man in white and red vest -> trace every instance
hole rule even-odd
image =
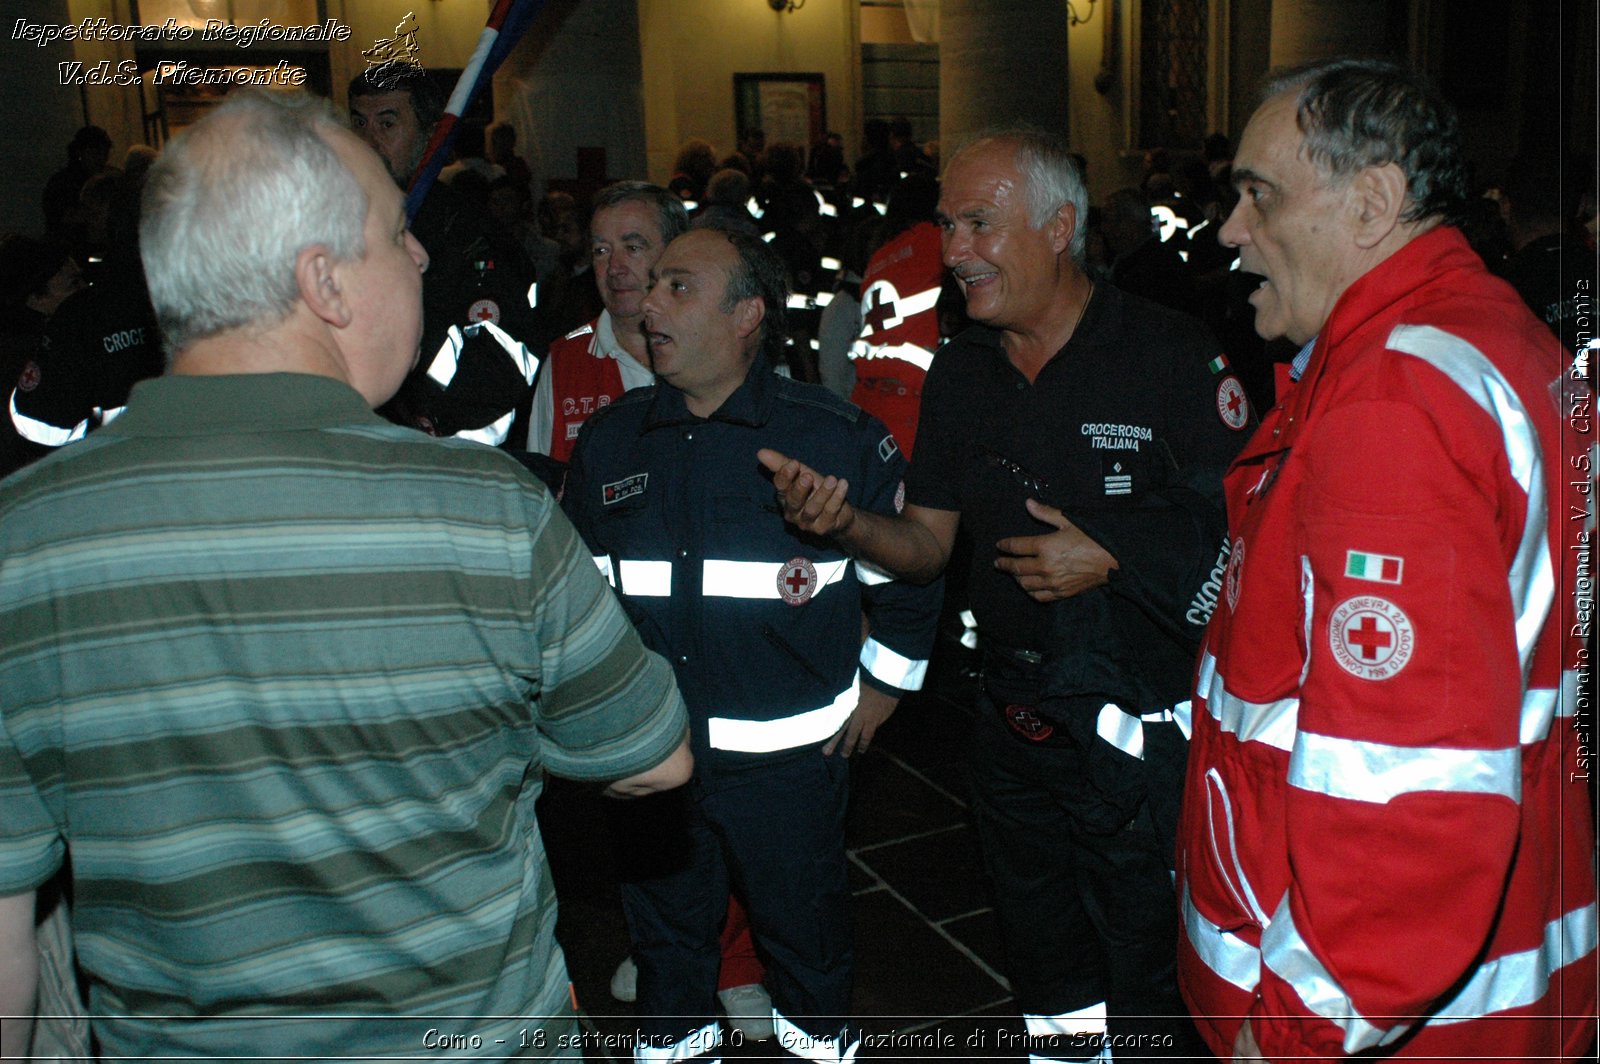
[[[566,463],[583,421],[630,389],[654,382],[641,328],[642,301],[648,290],[650,272],[667,244],[689,226],[686,211],[677,197],[656,185],[632,181],[613,184],[596,195],[590,228],[593,273],[605,310],[594,320],[552,343],[533,397],[527,449]]]
[[[922,219],[896,233],[872,254],[862,281],[862,329],[849,352],[857,380],[850,400],[884,422],[907,457],[911,457],[916,434],[923,383],[935,352],[942,341],[938,306],[944,275],[940,230],[933,222]],[[938,185],[925,181],[929,209],[912,213],[930,216]],[[892,203],[889,218],[891,224],[899,203]],[[896,197],[903,200],[907,195],[897,188]],[[915,196],[916,192],[903,183],[902,187]]]

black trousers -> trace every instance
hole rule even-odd
[[[1172,850],[1157,831],[1148,800],[1136,803],[1125,825],[1106,829],[1104,797],[1092,788],[1088,753],[1061,727],[1007,725],[1001,704],[982,693],[969,764],[973,816],[994,898],[1007,959],[1006,973],[1022,1013],[1038,1017],[1058,1017],[1104,1003],[1116,1057],[1190,1056],[1201,1049],[1176,986],[1177,910],[1173,891]],[[1046,1054],[1072,1060],[1073,1053]]]

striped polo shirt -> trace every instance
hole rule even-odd
[[[118,421],[0,484],[0,894],[32,891],[71,856],[80,962],[89,976],[95,1026],[106,1054],[407,1056],[481,1043],[485,1051],[551,1057],[571,1023],[564,961],[554,939],[555,902],[533,808],[545,771],[580,779],[618,779],[660,763],[681,739],[687,720],[664,661],[645,651],[554,501],[513,459],[488,447],[432,438],[382,422],[346,384],[308,375],[167,377],[141,384]]]

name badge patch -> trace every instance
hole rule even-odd
[[[644,493],[648,478],[648,473],[640,473],[602,486],[602,500],[604,505],[610,505]]]

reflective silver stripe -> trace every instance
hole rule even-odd
[[[774,1008],[773,1013],[774,1035],[776,1041],[787,1053],[818,1064],[846,1064],[856,1059],[861,1043],[857,1040],[846,1046],[841,1046],[846,1033],[843,1029],[838,1036],[830,1038],[821,1037],[807,1033]]]
[[[592,559],[603,577],[611,587],[616,587],[616,580],[610,557],[605,555],[591,555]]]
[[[868,562],[855,558],[855,574],[859,582],[864,586],[872,586],[894,581],[895,577],[890,573]]]
[[[672,1064],[679,1061],[686,1061],[712,1050],[720,1044],[721,1038],[720,1024],[713,1021],[669,1047],[655,1048],[642,1045],[635,1046],[633,1058],[636,1064]],[[706,1061],[702,1064],[720,1064],[713,1061]]]
[[[824,741],[838,731],[848,719],[859,701],[859,677],[830,704],[817,709],[774,720],[749,720],[734,718],[711,717],[708,721],[709,746],[714,749],[755,753],[774,752]]]
[[[1208,805],[1208,814],[1212,852],[1218,868],[1226,872],[1223,863],[1224,859],[1231,863],[1235,879],[1229,880],[1225,874],[1223,880],[1237,904],[1246,909],[1260,926],[1265,927],[1271,920],[1260,904],[1239,857],[1233,805],[1219,768],[1213,767],[1206,771],[1208,791],[1215,793],[1222,807],[1228,852],[1225,856],[1217,844],[1217,826],[1213,805]]]
[[[124,413],[126,409],[125,405],[105,409],[99,412],[101,425],[103,426],[109,424]]]
[[[516,411],[512,410],[488,425],[475,429],[467,429],[456,432],[452,438],[485,444],[496,448],[506,439]]]
[[[1594,903],[1571,911],[1545,925],[1542,945],[1533,949],[1496,958],[1480,966],[1459,993],[1428,1019],[1427,1024],[1447,1025],[1465,1022],[1508,1010],[1533,1005],[1547,995],[1553,973],[1593,953],[1597,947],[1597,912]]]
[[[1203,916],[1195,906],[1186,882],[1181,904],[1187,939],[1201,960],[1216,976],[1248,993],[1253,993],[1259,984],[1260,953],[1257,949],[1237,936],[1223,930]]]
[[[672,563],[668,561],[653,561],[618,559],[617,564],[617,586],[623,593],[639,597],[666,597],[671,595],[672,575]]]
[[[1576,670],[1567,669],[1562,671],[1560,688],[1534,688],[1524,691],[1519,739],[1524,745],[1540,742],[1547,738],[1555,719],[1575,717],[1578,695],[1578,675]]]
[[[1144,754],[1143,725],[1140,719],[1125,712],[1115,704],[1107,703],[1099,711],[1096,724],[1096,731],[1099,738],[1132,757],[1143,760]]]
[[[1541,630],[1556,594],[1553,566],[1547,543],[1547,518],[1542,454],[1537,436],[1520,398],[1502,374],[1483,354],[1465,340],[1431,326],[1399,326],[1390,332],[1386,346],[1426,361],[1452,380],[1499,425],[1510,470],[1527,496],[1527,508],[1522,537],[1509,573],[1510,592],[1516,612],[1516,630],[1521,664],[1526,675]]]
[[[19,435],[33,443],[48,447],[59,447],[83,438],[88,431],[89,423],[87,418],[68,430],[52,424],[34,419],[20,413],[16,404],[16,393],[14,389],[10,399],[10,415],[14,426]]]
[[[891,686],[907,690],[918,690],[922,687],[928,666],[928,660],[911,659],[881,644],[874,638],[868,638],[863,645],[859,660],[861,668],[878,680]]]
[[[1301,1000],[1311,1011],[1344,1031],[1343,1049],[1348,1054],[1391,1043],[1406,1033],[1410,1026],[1399,1022],[1386,1030],[1378,1028],[1356,1011],[1350,998],[1304,942],[1293,922],[1288,900],[1286,896],[1262,937],[1262,963],[1290,985]]]
[[[445,340],[429,364],[426,375],[442,387],[448,387],[455,375],[459,366],[459,357],[464,344],[464,339],[461,329],[454,324],[448,328]]]
[[[1298,734],[1290,760],[1288,781],[1291,786],[1311,792],[1358,801],[1383,804],[1406,794],[1429,792],[1497,794],[1520,803],[1521,785],[1521,748],[1478,750],[1440,747],[1401,746],[1327,736],[1302,730]]]
[[[941,287],[934,286],[909,295],[902,295],[895,291],[887,281],[880,280],[869,284],[862,294],[862,304],[864,308],[872,305],[871,296],[876,291],[887,289],[892,293],[892,315],[898,320],[895,325],[936,308],[941,293]],[[874,329],[869,323],[863,331],[863,336],[878,331],[888,331]]]
[[[1287,752],[1293,749],[1297,727],[1299,699],[1286,698],[1267,703],[1252,703],[1236,697],[1227,692],[1223,678],[1218,674],[1215,656],[1208,650],[1203,653],[1196,683],[1197,694],[1206,700],[1207,710],[1224,731],[1235,735],[1241,741],[1254,741]]]
[[[1107,1026],[1107,1006],[1104,1001],[1075,1011],[1055,1015],[1023,1014],[1026,1031],[1030,1036],[1043,1037],[1058,1035],[1076,1035],[1105,1033]]]
[[[854,360],[889,358],[899,359],[916,366],[925,372],[929,370],[934,356],[932,352],[917,345],[906,343],[902,344],[876,345],[862,339],[858,339],[852,343],[848,353],[849,359]]]
[[[1186,741],[1190,740],[1192,736],[1192,726],[1193,704],[1189,699],[1176,704],[1173,708],[1173,719],[1180,729]]]
[[[531,385],[537,373],[540,361],[527,346],[493,322],[488,320],[472,324],[465,330],[468,335],[478,331],[487,331],[500,345],[517,367],[525,382]]]
[[[702,595],[709,597],[724,597],[758,599],[779,599],[781,596],[777,585],[786,563],[708,559],[703,562],[702,583]],[[843,578],[850,564],[849,558],[836,561],[813,563],[818,575],[813,594]]]

